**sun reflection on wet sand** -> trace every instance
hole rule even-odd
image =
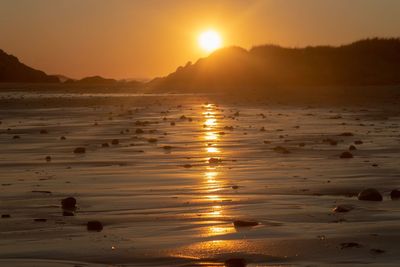
[[[220,173],[220,167],[213,165],[211,166],[207,166],[204,175],[204,181],[207,193],[205,196],[205,200],[210,203],[210,210],[204,213],[205,218],[212,219],[209,223],[215,225],[208,226],[204,234],[207,236],[214,236],[226,234],[234,231],[233,227],[228,224],[222,223],[218,220],[223,218],[224,214],[223,206],[221,205],[222,199],[218,193],[222,185],[218,177]],[[216,146],[221,137],[218,133],[217,128],[218,124],[216,107],[212,104],[208,104],[204,106],[205,112],[203,112],[204,119],[203,123],[205,144],[205,159],[208,163],[209,158],[220,156],[221,150]]]

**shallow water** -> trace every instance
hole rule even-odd
[[[0,108],[0,185],[0,214],[10,214],[11,218],[0,219],[0,265],[83,266],[87,264],[122,264],[130,266],[222,266],[227,258],[245,258],[250,266],[313,265],[348,265],[399,266],[399,236],[400,203],[389,199],[390,190],[399,187],[400,115],[396,107],[314,107],[216,101],[203,96],[124,96],[123,104],[118,103],[121,96],[108,96],[112,103],[76,106],[67,101],[60,106],[43,108],[28,101],[26,106]],[[357,201],[356,193],[367,187],[377,188],[384,196],[383,203]],[[59,201],[66,196],[77,197],[78,209],[73,217],[63,217]],[[87,232],[85,223],[90,220],[99,220],[105,225],[101,233]],[[353,153],[353,159],[340,159],[339,155],[357,140],[364,141]],[[233,220],[259,221],[259,226],[235,229]],[[331,211],[337,204],[345,204],[353,208],[349,213],[336,214]],[[341,243],[357,242],[361,247],[341,249]],[[52,95],[39,95],[34,101],[51,102]],[[86,153],[80,156],[72,152],[77,147],[86,147]],[[291,152],[283,155],[273,149],[279,145]],[[322,141],[328,138],[338,140],[336,147]],[[79,95],[61,95],[73,102]],[[111,145],[111,139],[119,139],[119,145]],[[351,132],[354,136],[339,136],[345,132]],[[210,158],[221,159],[216,163],[209,163]],[[35,218],[48,219],[44,222],[34,222]],[[51,162],[45,161],[45,156],[51,156]],[[156,142],[150,143],[149,138],[157,138]],[[39,134],[44,128],[48,134]],[[101,147],[107,141],[110,147]],[[135,133],[140,128],[145,133]]]

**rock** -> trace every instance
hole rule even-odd
[[[336,213],[341,213],[348,212],[352,209],[351,208],[340,205],[336,206],[335,209],[334,207],[332,211]]]
[[[362,191],[358,194],[358,200],[369,201],[381,201],[383,200],[382,196],[377,190],[372,188],[369,188]]]
[[[353,145],[350,145],[349,148],[350,151],[358,149]]]
[[[354,248],[360,248],[363,246],[355,242],[347,242],[345,243],[341,243],[340,245],[341,249]]]
[[[170,150],[174,147],[170,146],[166,145],[167,146],[163,146],[163,149],[168,150]]]
[[[147,141],[150,143],[154,143],[158,142],[158,139],[154,138],[149,138]]]
[[[385,253],[385,250],[379,249],[370,249],[370,252],[376,254],[380,254]]]
[[[72,210],[76,209],[76,204],[77,202],[75,198],[73,197],[68,197],[66,198],[65,198],[61,200],[62,208],[65,209]]]
[[[280,146],[276,146],[278,147],[274,147],[273,150],[278,153],[287,154],[291,153],[290,152],[287,148]]]
[[[211,164],[217,164],[222,162],[222,159],[216,158],[211,158],[207,161]]]
[[[251,227],[256,226],[260,223],[253,221],[246,221],[238,220],[233,222],[234,226],[234,227],[238,228],[236,227]]]
[[[346,151],[344,152],[340,155],[340,158],[343,158],[341,159],[346,158],[353,158],[353,156],[350,152]]]
[[[266,131],[265,128],[266,127],[262,127],[261,126],[260,131],[264,131],[262,132]]]
[[[113,139],[111,142],[112,145],[118,145],[119,144],[119,140],[117,139]]]
[[[3,214],[2,213],[1,218],[10,218],[11,217],[10,214]]]
[[[20,136],[19,135],[15,135],[14,134],[13,139],[20,139]]]
[[[42,218],[38,218],[33,220],[36,222],[45,222],[48,220],[43,218]]]
[[[400,198],[400,191],[399,189],[395,189],[391,191],[391,199],[394,200],[399,200]]]
[[[65,136],[61,136],[60,139],[61,140],[66,140],[66,137]]]
[[[353,144],[359,145],[363,144],[363,141],[359,140],[357,140],[353,142],[355,143]]]
[[[239,258],[232,258],[230,259],[229,259],[224,262],[225,266],[226,267],[245,267],[247,264],[245,259]]]
[[[63,216],[74,216],[74,213],[70,211],[63,211]]]
[[[46,156],[45,160],[48,162],[52,161],[51,160],[51,156]]]
[[[239,188],[239,186],[235,185],[231,186],[231,188],[235,190]]]
[[[353,136],[354,134],[350,132],[345,132],[339,135],[340,136]]]
[[[104,143],[100,146],[105,147],[109,147],[109,144],[108,143]]]
[[[76,154],[82,154],[86,152],[86,149],[83,147],[79,147],[75,148],[73,152]]]
[[[97,221],[91,221],[87,222],[87,230],[90,231],[95,231],[99,232],[103,230],[103,226],[101,222]]]
[[[323,139],[323,142],[326,143],[331,144],[329,145],[336,146],[338,143],[339,142],[330,138],[326,138],[328,139]]]
[[[190,164],[186,164],[182,166],[185,168],[191,168],[193,166]]]
[[[137,129],[136,129],[135,133],[138,134],[142,134],[145,132],[141,129],[139,128]]]

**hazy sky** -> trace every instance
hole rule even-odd
[[[175,70],[177,66],[185,64],[189,60],[193,61],[205,55],[197,46],[197,36],[202,30],[213,28],[222,34],[225,45],[237,45],[245,48],[266,43],[272,43],[288,46],[299,46],[321,44],[342,44],[362,38],[377,36],[384,37],[392,36],[400,38],[400,0],[228,0],[224,1],[212,0],[92,0],[0,0],[0,48],[19,57],[24,63],[52,74],[63,74],[75,78],[92,75],[120,78],[148,78],[165,75]]]

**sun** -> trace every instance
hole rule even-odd
[[[204,51],[208,52],[212,52],[221,47],[222,45],[222,39],[219,33],[213,30],[208,30],[203,32],[199,35],[198,40],[199,45]]]

